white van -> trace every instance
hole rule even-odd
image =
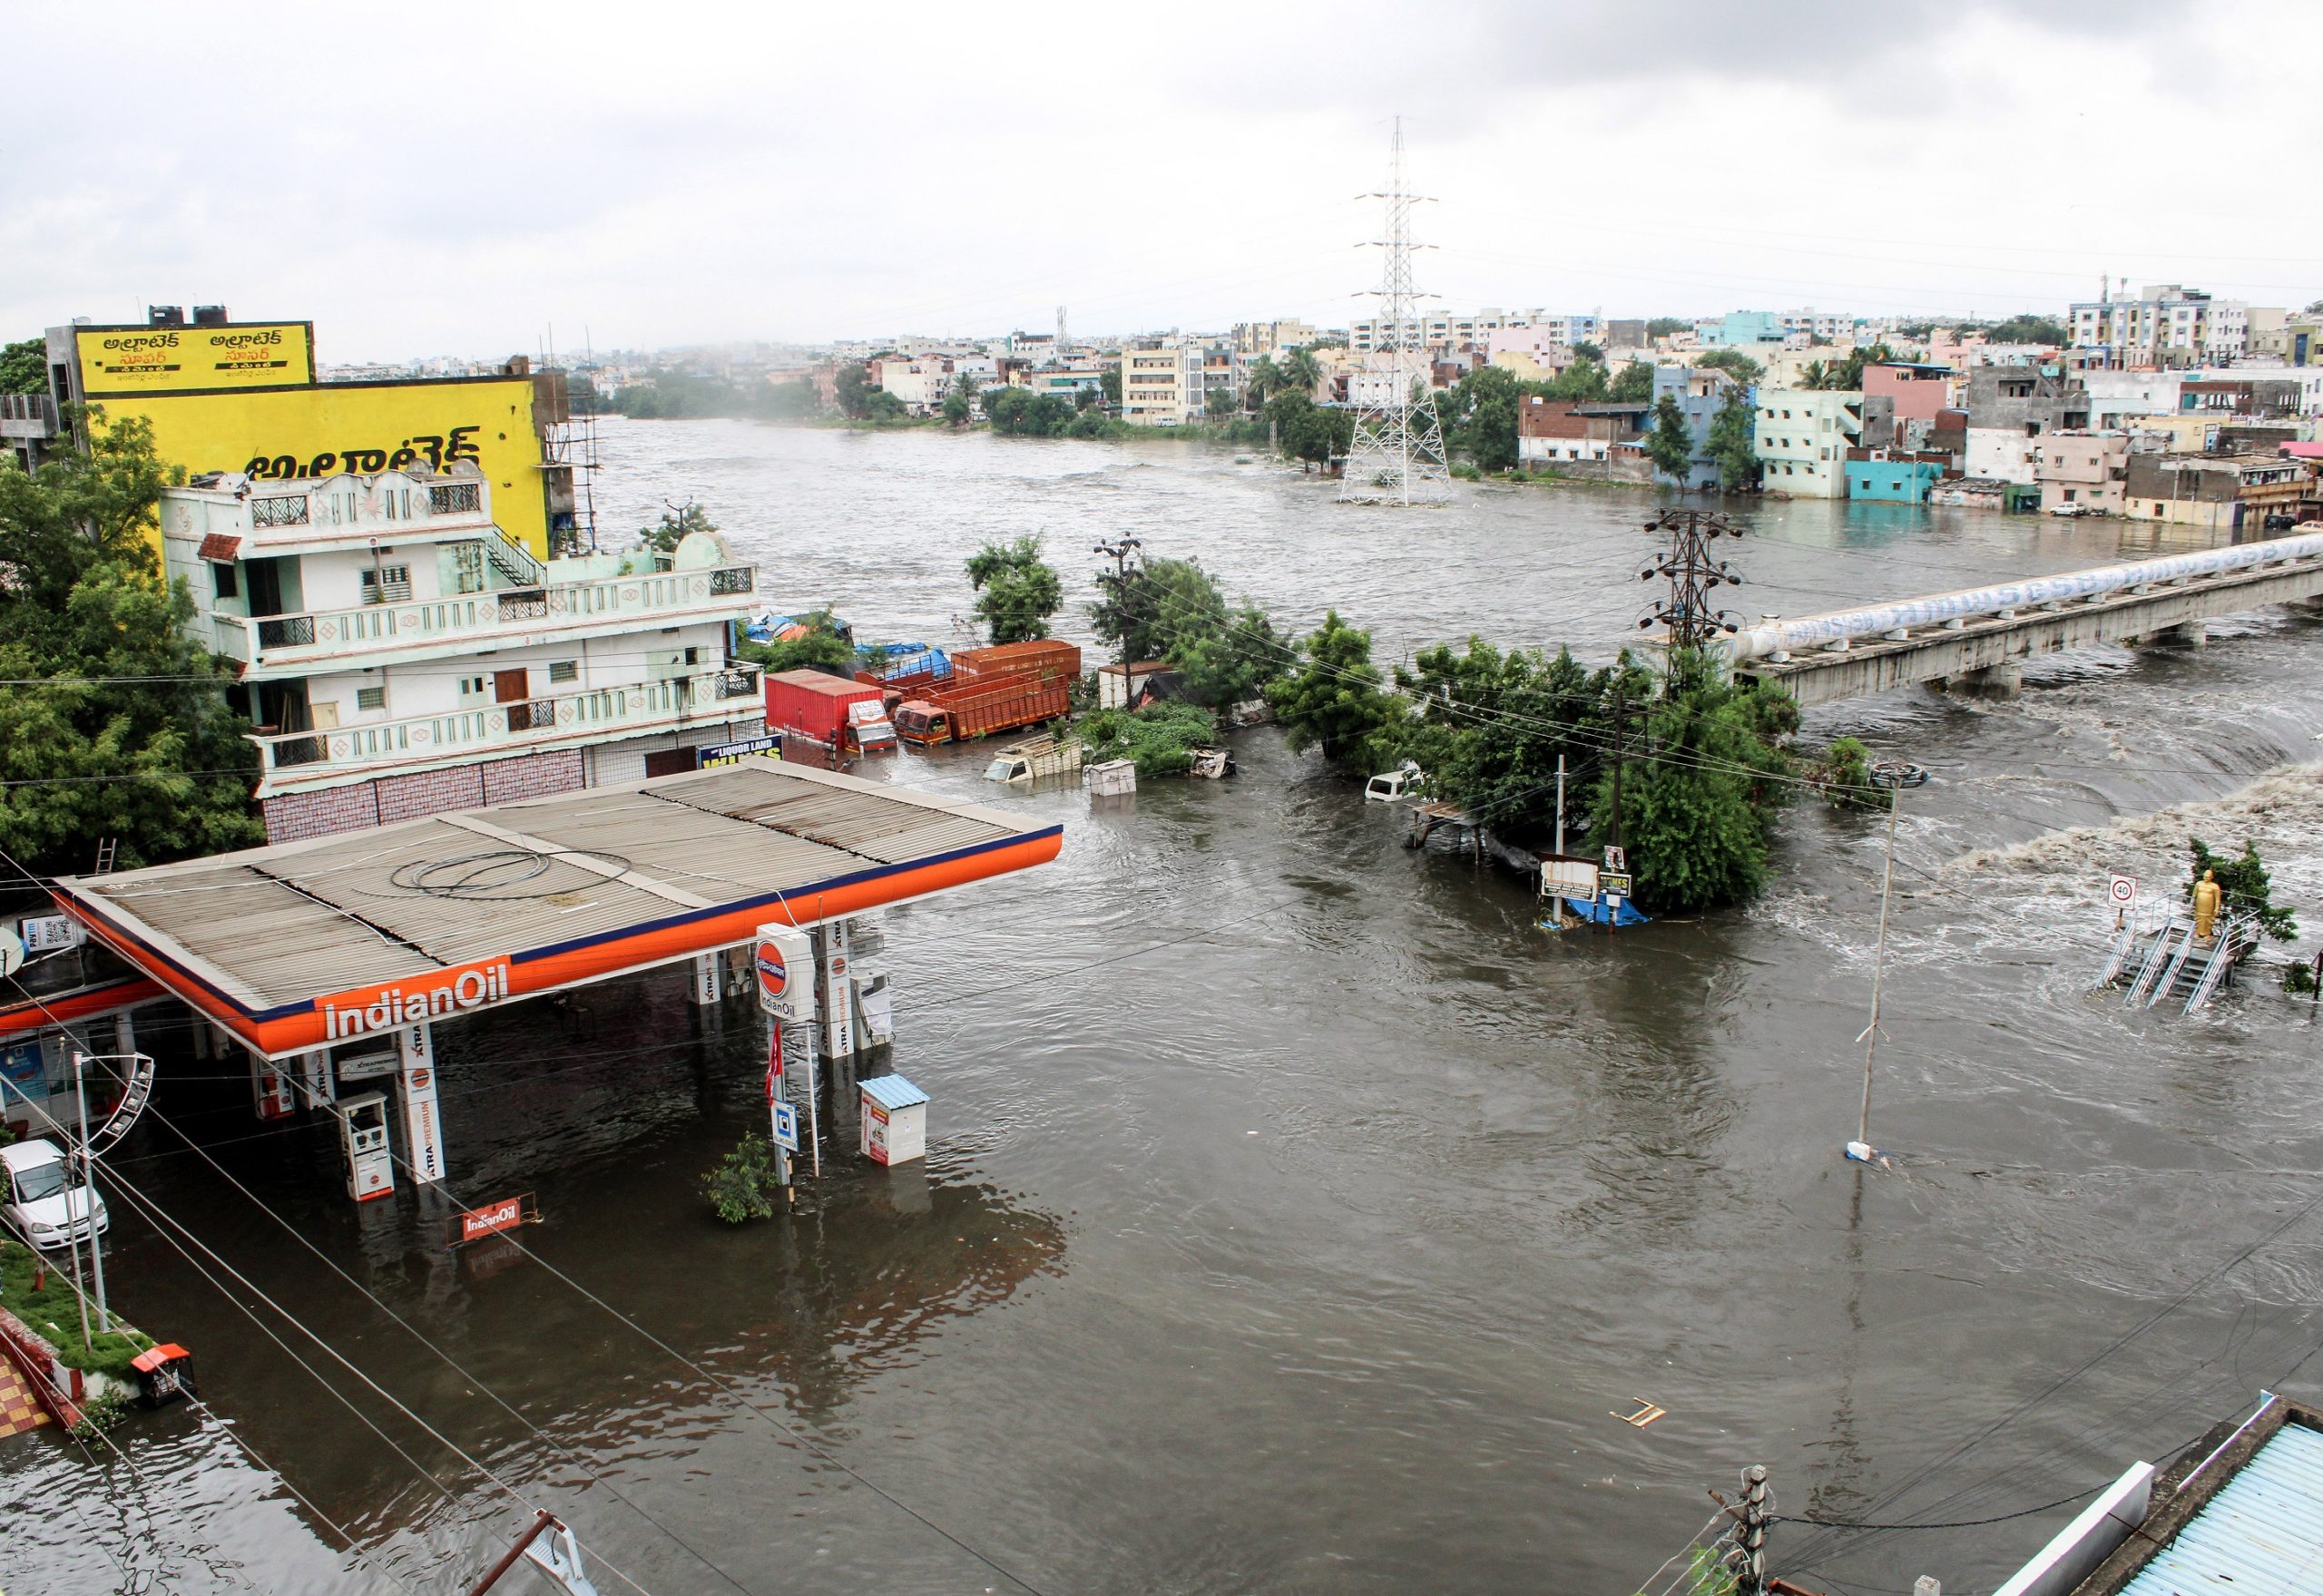
[[[0,1175],[5,1175],[5,1206],[0,1206],[0,1218],[35,1249],[50,1249],[88,1239],[92,1198],[96,1232],[103,1234],[109,1227],[109,1215],[102,1197],[70,1180],[66,1156],[52,1142],[37,1138],[0,1148]]]

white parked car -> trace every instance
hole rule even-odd
[[[92,1199],[96,1230],[101,1235],[109,1228],[109,1215],[102,1197],[70,1180],[65,1154],[49,1141],[34,1139],[0,1148],[0,1175],[5,1175],[5,1205],[0,1211],[8,1227],[37,1250],[54,1248],[88,1238]]]

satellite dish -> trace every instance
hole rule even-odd
[[[12,976],[24,965],[25,955],[25,947],[20,937],[13,931],[0,930],[0,977]]]

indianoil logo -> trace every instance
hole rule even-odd
[[[509,997],[509,966],[504,960],[484,968],[463,971],[447,984],[422,989],[387,988],[368,1004],[342,1008],[328,1002],[322,1004],[328,1041],[424,1023],[438,1015],[468,1010]]]
[[[785,994],[788,985],[787,967],[780,950],[773,942],[762,940],[757,945],[755,964],[762,1001],[769,1004],[779,1003]]]

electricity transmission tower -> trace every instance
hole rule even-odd
[[[1411,209],[1418,201],[1408,190],[1404,166],[1404,147],[1399,117],[1394,125],[1389,190],[1371,197],[1385,201],[1387,235],[1376,242],[1386,251],[1381,287],[1377,289],[1373,348],[1365,370],[1358,375],[1359,408],[1339,499],[1343,503],[1441,504],[1450,498],[1449,475],[1440,424],[1428,383],[1430,372],[1412,270]]]
[[[1639,619],[1641,630],[1660,623],[1667,629],[1669,657],[1674,661],[1682,654],[1698,657],[1717,634],[1738,631],[1739,622],[1732,612],[1717,608],[1712,594],[1718,587],[1740,585],[1741,574],[1710,553],[1710,543],[1720,537],[1740,537],[1741,530],[1719,514],[1690,508],[1663,510],[1644,530],[1667,534],[1668,546],[1640,572],[1641,580],[1650,582],[1659,577],[1668,583],[1665,598]]]

